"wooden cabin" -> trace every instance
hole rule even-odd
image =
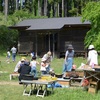
[[[62,18],[54,18],[36,19],[31,19],[25,20],[19,23],[15,26],[10,27],[18,30],[19,32],[18,50],[19,53],[29,54],[32,50],[33,51],[39,56],[43,56],[42,55],[50,50],[53,54],[53,56],[62,57],[65,55],[65,51],[67,50],[67,46],[70,44],[72,44],[75,50],[75,55],[78,56],[84,56],[87,51],[84,48],[84,39],[87,32],[90,28],[90,24],[91,23],[87,22],[82,23],[81,21],[81,17],[66,17]]]

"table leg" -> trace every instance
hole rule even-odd
[[[47,95],[47,86],[46,84],[44,89],[43,90],[43,85],[40,85],[38,88],[37,95],[35,96],[45,97],[43,96]],[[43,91],[42,93],[40,92]]]
[[[32,87],[33,87],[31,83],[30,85],[31,87],[29,91],[29,93],[26,93],[27,86],[30,84],[24,84],[23,83],[24,88],[23,95],[25,95],[30,96],[32,92]]]

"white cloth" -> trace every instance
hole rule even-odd
[[[14,72],[18,72],[19,66],[20,68],[21,61],[19,61],[16,65],[14,71]]]
[[[45,63],[41,62],[41,66],[40,71],[46,71],[46,69],[47,65]]]
[[[98,65],[98,54],[96,50],[90,50],[88,53],[88,59],[87,60],[89,61],[89,65],[92,66],[94,64]]]

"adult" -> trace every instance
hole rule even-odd
[[[50,64],[52,60],[52,58],[51,51],[49,51],[45,54],[44,55],[42,58],[47,60],[45,61],[48,66],[46,68],[47,73],[51,72],[50,71]]]
[[[19,82],[23,79],[27,78],[30,79],[32,77],[27,77],[27,74],[29,76],[31,71],[31,67],[30,66],[29,67],[30,63],[29,61],[25,61],[24,64],[22,64],[18,70],[18,73],[20,73],[19,78]]]
[[[26,60],[26,57],[22,57],[20,61],[19,60],[15,67],[14,72],[14,73],[18,73],[18,69],[19,69],[22,63],[23,65]]]
[[[63,73],[70,71],[72,71],[73,60],[74,54],[74,49],[72,45],[69,45],[67,50],[65,54],[65,57],[63,69]]]
[[[94,47],[94,45],[89,45],[88,51],[89,49],[88,54],[87,63],[85,63],[92,67],[96,65],[98,65],[98,54]]]
[[[11,48],[12,54],[12,61],[15,61],[17,50],[14,46]]]

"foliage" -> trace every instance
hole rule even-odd
[[[99,40],[100,42],[100,2],[90,2],[88,3],[87,3],[86,7],[83,9],[82,18],[83,23],[85,21],[89,21],[91,24],[91,28],[86,35],[85,39],[85,43],[86,47],[91,44],[94,44],[96,48],[96,49],[100,50],[100,45],[99,47],[100,43]]]
[[[18,32],[16,30],[10,29],[7,27],[3,25],[1,26],[0,27],[0,45],[1,45],[6,48],[7,48],[13,45],[14,43],[15,45],[18,38]]]

